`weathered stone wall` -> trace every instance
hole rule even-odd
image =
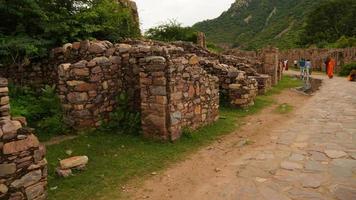
[[[198,57],[187,54],[186,56],[178,56],[171,58],[159,56],[151,56],[140,60],[142,66],[140,75],[141,97],[142,101],[141,106],[142,125],[144,136],[164,140],[176,140],[180,137],[184,128],[195,129],[199,127],[213,122],[218,119],[219,97],[217,78],[210,75],[199,66]]]
[[[277,48],[269,47],[264,49],[260,52],[260,57],[262,61],[263,64],[261,69],[258,72],[260,73],[269,75],[271,77],[271,81],[272,85],[277,85],[282,76],[282,69],[280,65],[279,64],[279,51]]]
[[[19,200],[44,200],[47,196],[46,190],[47,186],[47,162],[44,157],[45,153],[45,147],[41,145],[36,137],[33,133],[33,130],[29,128],[21,128],[27,124],[23,118],[12,118],[11,119],[7,83],[8,85],[7,79],[0,78],[0,105],[1,103],[0,113],[1,117],[0,122],[0,199]]]
[[[234,106],[245,108],[254,105],[254,101],[256,97],[258,94],[258,83],[255,78],[251,77],[246,77],[246,73],[242,71],[236,79],[236,83],[232,84],[229,85],[229,96],[230,104]]]
[[[195,129],[213,122],[218,119],[219,111],[219,89],[218,78],[210,74],[201,67],[199,63],[199,58],[195,55],[186,55],[182,57],[173,58],[168,70],[169,81],[169,85],[168,89],[170,94],[169,99],[170,123],[171,125],[170,129],[173,139],[179,138],[183,128]]]
[[[205,49],[207,48],[206,36],[205,35],[203,32],[198,32],[197,35],[197,46],[198,46]]]
[[[315,48],[311,49],[293,49],[280,52],[280,58],[284,60],[289,60],[290,65],[293,65],[294,60],[298,61],[302,58],[311,60],[313,66],[313,70],[321,71],[325,71],[325,67],[324,63],[327,57],[329,56],[335,59],[337,64],[336,67],[335,71],[338,72],[344,64],[347,64],[352,62],[356,62],[356,49],[354,46],[353,48],[337,49],[319,49]]]

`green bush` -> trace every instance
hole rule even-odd
[[[347,76],[351,74],[349,73],[353,70],[356,70],[356,62],[348,64],[347,64],[342,67],[340,72],[339,73],[340,76]]]
[[[328,45],[327,46],[327,47],[336,48],[343,48],[352,47],[356,46],[356,37],[350,37],[342,36],[341,38],[334,43],[332,43]]]
[[[69,128],[63,122],[63,112],[61,106],[60,100],[56,93],[54,86],[45,86],[39,93],[27,87],[21,87],[10,86],[10,96],[11,112],[12,116],[22,116],[26,117],[30,127],[36,128],[36,132],[42,140],[47,140],[54,136],[63,134],[67,132]]]
[[[196,43],[197,41],[197,31],[194,29],[190,27],[183,27],[182,24],[181,24],[176,21],[172,20],[168,22],[153,28],[150,28],[145,34],[146,37],[150,39],[161,41],[167,41],[165,42],[172,41],[188,41]]]
[[[23,65],[29,59],[47,56],[48,49],[70,42],[86,39],[96,38],[102,40],[109,40],[115,42],[123,38],[132,37],[136,37],[140,35],[139,24],[134,21],[134,17],[131,14],[131,9],[120,4],[115,0],[35,0],[10,0],[0,0],[0,40],[0,64],[14,64]]]
[[[110,113],[110,117],[109,121],[102,123],[102,126],[99,128],[103,131],[110,131],[122,132],[130,134],[139,134],[141,130],[141,122],[140,113],[132,110],[129,105],[129,100],[126,94],[120,94],[117,98],[117,104],[116,109],[112,112]]]

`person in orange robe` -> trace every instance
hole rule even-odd
[[[334,70],[336,62],[335,61],[333,58],[328,58],[329,60],[327,68],[327,73],[329,78],[332,79],[334,75]]]

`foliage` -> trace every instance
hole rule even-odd
[[[141,120],[140,115],[138,112],[132,111],[130,107],[129,106],[129,101],[128,96],[122,93],[117,98],[117,103],[116,107],[114,111],[110,113],[110,119],[108,122],[104,122],[99,130],[104,131],[108,131],[113,132],[111,131],[122,132],[132,134],[136,134],[140,133],[141,127]]]
[[[332,48],[343,48],[352,47],[356,47],[356,37],[350,37],[342,36],[341,38],[334,43],[328,44],[327,47]]]
[[[350,75],[350,74],[352,70],[356,70],[356,62],[348,64],[347,64],[343,66],[342,67],[339,73],[340,76],[346,76]]]
[[[230,7],[230,9],[223,13],[218,18],[197,23],[193,27],[198,30],[206,33],[208,41],[233,47],[237,47],[248,50],[254,50],[269,45],[273,45],[282,49],[297,47],[298,37],[302,29],[304,18],[314,7],[324,0],[273,0],[269,1],[263,0],[252,0],[245,6],[240,6],[242,1],[238,0]]]
[[[116,41],[126,37],[134,37],[139,35],[139,28],[137,23],[135,23],[130,9],[123,6],[115,0],[24,0],[0,0],[0,37],[0,63],[9,64],[13,63],[23,65],[29,59],[39,57],[46,56],[48,49],[69,42],[85,39],[95,38]]]
[[[197,41],[197,31],[194,29],[190,27],[183,27],[182,24],[181,24],[174,20],[172,20],[168,22],[153,28],[150,28],[145,34],[146,37],[152,39],[162,41],[188,41],[196,43]]]
[[[320,47],[324,47],[326,44],[333,43],[339,40],[339,43],[345,43],[346,37],[352,37],[356,36],[356,1],[352,0],[331,0],[323,3],[318,6],[307,16],[304,29],[300,36],[301,44],[306,46],[314,44],[318,45]]]
[[[19,88],[21,87],[10,86],[10,98],[11,112],[12,116],[22,116],[26,117],[30,127],[36,128],[36,133],[38,134],[41,140],[47,140],[53,136],[62,134],[68,131],[68,127],[63,123],[63,112],[61,108],[60,100],[56,93],[54,86],[46,86],[42,89],[40,93],[36,92],[29,88],[25,87]]]
[[[208,42],[207,44],[207,48],[212,52],[216,53],[220,53],[223,52],[224,49],[215,44],[211,42]]]
[[[180,160],[202,147],[215,141],[219,137],[233,132],[244,119],[244,117],[254,114],[273,103],[273,96],[259,96],[254,105],[248,109],[241,109],[222,107],[220,109],[220,119],[215,123],[195,131],[185,129],[185,137],[174,143],[161,143],[150,140],[146,140],[136,136],[124,134],[105,134],[98,132],[80,136],[73,140],[63,142],[59,144],[48,146],[47,159],[49,163],[49,188],[57,188],[49,191],[49,199],[61,200],[68,199],[84,200],[85,199],[126,199],[123,193],[117,190],[126,184],[130,180],[137,178],[141,180],[149,174],[164,169],[171,164]],[[59,158],[65,158],[69,155],[65,153],[68,149],[72,150],[74,155],[88,155],[90,159],[87,169],[78,176],[74,176],[64,179],[60,179],[55,176],[55,168],[57,167]],[[279,89],[286,88],[296,85],[297,81],[291,78],[286,77],[278,86]],[[246,144],[251,143],[246,140]]]

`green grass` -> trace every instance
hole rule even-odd
[[[215,123],[192,132],[189,136],[185,135],[178,141],[174,143],[164,143],[147,140],[141,137],[114,133],[105,133],[95,132],[88,134],[79,136],[78,138],[47,147],[47,157],[49,164],[49,175],[48,179],[49,183],[49,199],[58,200],[67,200],[108,199],[116,199],[120,197],[121,193],[121,187],[128,181],[133,179],[142,180],[152,172],[162,170],[173,163],[183,159],[200,148],[214,141],[221,136],[231,133],[238,128],[239,124],[246,116],[254,114],[260,111],[274,102],[272,95],[280,93],[284,89],[301,85],[299,82],[288,77],[285,77],[278,86],[270,90],[267,95],[258,97],[254,105],[248,109],[238,109],[223,107],[219,110],[221,118]],[[66,150],[72,150],[74,155],[86,155],[90,158],[87,170],[65,179],[56,177],[54,172],[55,168],[58,164],[58,159],[62,159],[67,157]]]
[[[286,103],[282,103],[284,104],[280,104],[275,110],[275,112],[279,113],[280,114],[287,114],[293,111],[294,107]]]

